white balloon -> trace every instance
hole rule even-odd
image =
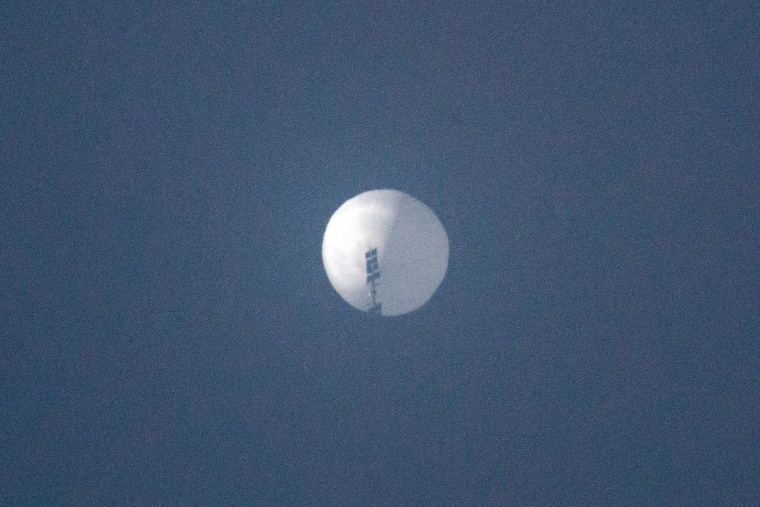
[[[365,311],[373,311],[373,303],[379,303],[374,309],[387,316],[401,315],[418,309],[430,299],[442,281],[447,271],[449,248],[448,237],[439,219],[429,207],[404,192],[386,189],[365,192],[345,202],[332,216],[325,231],[322,248],[323,263],[331,284],[343,299],[355,308]],[[377,263],[373,264],[372,254],[367,254],[377,248]]]

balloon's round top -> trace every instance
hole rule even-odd
[[[345,202],[333,215],[329,221],[323,238],[322,253],[324,266],[330,282],[343,299],[357,309],[389,316],[401,315],[418,309],[430,299],[442,281],[447,270],[449,250],[448,237],[439,219],[429,207],[407,194],[396,190],[383,189],[365,192]]]

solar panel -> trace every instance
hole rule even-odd
[[[365,253],[367,277],[366,282],[369,286],[369,293],[371,301],[368,311],[371,314],[382,314],[381,304],[377,300],[377,284],[380,277],[379,263],[377,257],[377,248],[373,248]]]

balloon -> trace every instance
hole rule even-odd
[[[384,189],[365,192],[345,202],[330,218],[323,238],[322,253],[325,270],[333,287],[344,300],[357,309],[387,316],[401,315],[418,309],[430,299],[442,281],[447,271],[449,248],[448,237],[440,221],[431,209],[408,194],[395,190]]]

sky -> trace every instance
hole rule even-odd
[[[755,1],[729,2],[426,2],[420,1],[340,2],[4,2],[0,10],[0,504],[23,505],[760,505],[760,177],[760,9]],[[373,319],[347,305],[329,285],[321,260],[322,233],[332,213],[349,198],[376,187],[407,191],[435,211],[450,237],[449,273],[427,305],[403,317]]]

